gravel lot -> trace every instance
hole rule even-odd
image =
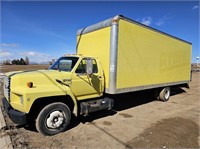
[[[60,134],[49,137],[44,137],[37,132],[34,127],[24,127],[13,124],[4,111],[4,116],[8,127],[1,131],[0,135],[9,134],[11,137],[12,143],[14,148],[116,148],[190,148],[200,148],[200,138],[199,136],[200,124],[200,72],[195,72],[193,75],[193,79],[190,85],[190,89],[173,89],[172,96],[168,102],[162,102],[154,100],[151,91],[145,91],[119,95],[115,101],[115,106],[112,111],[102,111],[94,113],[87,117],[83,117],[73,118],[70,126],[68,130]],[[1,93],[0,98],[4,97]],[[2,70],[10,70],[6,68]],[[1,101],[0,106],[2,106]],[[1,87],[0,94],[2,89]]]

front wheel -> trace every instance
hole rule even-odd
[[[71,113],[69,107],[65,104],[61,102],[55,102],[57,103],[52,103],[44,107],[40,112],[37,117],[36,122],[36,128],[38,132],[44,135],[48,135],[49,136],[57,134],[64,131],[66,129],[70,122],[71,117]]]

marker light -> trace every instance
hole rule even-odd
[[[31,88],[33,87],[33,82],[28,82],[27,85],[30,89]]]
[[[118,20],[117,19],[113,19],[112,22],[113,23],[118,23]]]

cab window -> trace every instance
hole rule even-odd
[[[76,73],[80,73],[85,74],[86,72],[86,59],[83,59],[80,63],[75,72]],[[98,69],[97,65],[96,60],[93,59],[92,61],[93,63],[93,73],[98,73]]]
[[[52,70],[57,70],[70,72],[74,67],[76,63],[78,60],[78,58],[76,57],[62,57],[56,61],[49,69]]]

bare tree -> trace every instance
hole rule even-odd
[[[3,64],[6,65],[10,65],[11,63],[12,62],[8,59],[7,59],[3,61]]]
[[[29,65],[29,59],[26,55],[25,60],[26,65]]]

